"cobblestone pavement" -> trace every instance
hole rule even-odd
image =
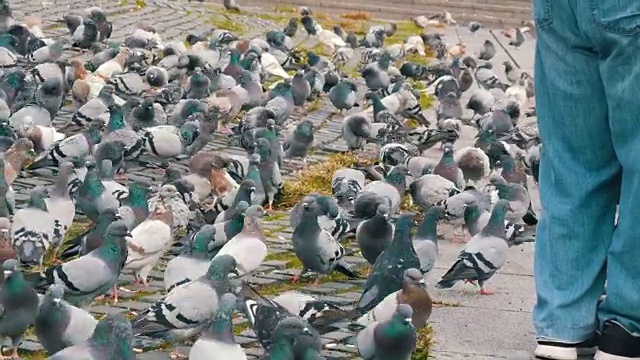
[[[532,269],[532,246],[512,248],[510,261],[489,284],[497,291],[496,295],[487,297],[459,290],[431,290],[433,298],[440,303],[434,310],[432,317],[436,344],[432,355],[437,359],[501,359],[518,350],[530,350],[533,338],[530,317],[530,309],[534,301]],[[120,41],[133,24],[145,22],[155,25],[166,41],[174,38],[183,39],[188,33],[205,31],[215,24],[232,19],[242,27],[244,36],[257,35],[273,24],[273,19],[267,20],[267,16],[253,16],[216,14],[213,9],[220,9],[207,4],[156,0],[120,1],[92,0],[88,1],[52,0],[44,2],[24,0],[13,2],[12,6],[17,17],[38,13],[43,18],[45,30],[48,34],[63,34],[66,30],[54,21],[64,14],[97,5],[102,6],[114,24],[114,38]],[[289,287],[287,280],[300,269],[288,269],[292,246],[290,240],[292,231],[285,213],[275,213],[266,220],[265,227],[268,233],[269,259],[248,281],[259,286],[265,294],[275,293]],[[325,99],[319,108],[295,113],[292,120],[310,119],[316,126],[316,144],[309,162],[326,160],[330,154],[346,150],[346,146],[340,138],[342,116],[334,115],[332,105]],[[141,294],[121,293],[121,301],[115,305],[94,304],[88,309],[94,314],[141,311],[162,296],[162,266],[150,275],[150,286]],[[304,280],[298,290],[349,307],[359,298],[363,280],[328,281],[318,286],[305,286]],[[238,318],[234,327],[238,342],[245,346],[251,359],[264,352],[242,318]],[[430,285],[451,265],[460,247],[446,240],[441,243],[441,256],[429,281]],[[51,183],[51,175],[44,174],[17,179],[14,184],[18,202],[24,202],[29,188]],[[144,342],[144,352],[138,355],[138,359],[153,360],[169,359],[168,351],[163,350],[160,343]],[[215,135],[206,148],[230,154],[245,154],[243,149],[229,146],[227,137]],[[527,71],[532,68],[533,42],[528,42],[519,50],[512,52],[519,62]],[[356,358],[355,348],[339,347],[324,352],[328,359],[347,359]],[[161,175],[138,168],[128,170],[128,179],[147,178],[158,184]],[[40,358],[37,353],[41,348],[32,334],[20,347],[26,352],[25,357]],[[475,51],[490,34],[482,29],[477,37],[461,34],[471,51]],[[467,127],[456,147],[472,145],[474,131]],[[347,332],[338,331],[325,335],[327,342],[353,335]],[[62,109],[55,123],[65,123],[72,114],[73,109]],[[288,162],[283,171],[290,177],[300,166],[300,162]],[[362,258],[353,254],[346,261],[356,264],[366,264]],[[445,226],[440,229],[445,239],[450,238],[452,228]],[[500,64],[507,56],[501,51],[493,64]],[[439,29],[446,32],[449,39],[455,39],[454,29]],[[433,148],[428,155],[438,159],[441,153]],[[123,285],[132,280],[131,276],[124,275],[121,280]],[[177,167],[187,169],[186,163],[174,163]],[[300,37],[299,41],[314,42]],[[182,348],[185,354],[189,348]]]

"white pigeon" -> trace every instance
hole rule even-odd
[[[268,250],[265,243],[266,239],[264,235],[260,218],[264,213],[263,207],[254,205],[248,208],[245,214],[244,222],[244,226],[241,232],[230,240],[221,248],[216,257],[224,255],[231,255],[236,259],[238,272],[241,276],[250,273],[260,267],[267,255]]]
[[[133,272],[136,282],[145,286],[147,285],[147,278],[151,270],[165,253],[172,246],[173,234],[172,228],[173,222],[173,216],[171,210],[159,205],[154,208],[153,212],[150,211],[149,217],[131,231],[131,237],[127,239],[128,253],[127,259],[123,270],[128,270]]]
[[[271,54],[267,52],[263,52],[260,59],[263,70],[269,74],[275,76],[285,79],[292,78],[282,67],[277,59]]]

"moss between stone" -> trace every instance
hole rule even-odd
[[[217,17],[210,18],[207,22],[213,25],[217,28],[222,29],[236,33],[240,33],[246,30],[245,26],[237,21],[226,15],[222,14],[223,18]]]
[[[301,198],[311,193],[320,193],[331,194],[331,181],[333,173],[339,169],[347,167],[352,167],[357,164],[364,165],[372,162],[372,160],[363,159],[358,155],[351,153],[340,153],[331,155],[326,161],[309,165],[307,168],[298,172],[289,180],[284,183],[283,195],[276,205],[276,209],[289,209],[295,205]]]
[[[411,359],[414,360],[425,360],[430,359],[430,348],[434,342],[434,337],[433,328],[429,325],[425,327],[417,330],[417,338],[416,347]]]

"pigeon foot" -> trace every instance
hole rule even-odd
[[[169,355],[171,359],[188,359],[188,356],[185,355],[179,352],[177,348],[175,348]]]
[[[493,295],[496,293],[491,291],[490,291],[483,288],[481,288],[479,294],[484,295]]]

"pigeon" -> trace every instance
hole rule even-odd
[[[85,255],[99,247],[102,243],[108,227],[110,224],[118,220],[122,220],[116,209],[106,209],[103,213],[99,215],[97,222],[86,230],[75,237],[66,241],[65,244],[69,244],[66,250],[64,250],[60,256],[60,259],[66,259],[78,255]]]
[[[128,254],[124,267],[124,270],[132,271],[137,285],[148,286],[147,278],[151,270],[165,253],[171,246],[173,238],[173,215],[171,209],[160,204],[151,211],[148,218],[131,231],[131,238],[127,240]]]
[[[124,222],[117,221],[108,226],[102,245],[88,254],[60,265],[55,265],[48,268],[39,277],[36,281],[38,287],[56,284],[62,285],[65,290],[64,296],[66,301],[72,305],[79,307],[85,306],[91,302],[97,297],[104,294],[116,284],[127,256],[126,239],[130,234]]]
[[[14,216],[11,231],[11,237],[13,240],[13,247],[21,263],[39,265],[42,270],[44,256],[52,244],[54,226],[52,214],[48,210],[45,198],[45,189],[41,188],[35,188],[31,192],[27,206],[17,211]],[[33,221],[33,219],[42,219],[39,221]]]
[[[402,289],[389,295],[373,309],[359,318],[356,322],[361,325],[366,326],[374,322],[378,322],[390,320],[399,304],[409,304],[413,310],[412,323],[418,329],[426,326],[432,311],[432,301],[427,291],[425,282],[421,271],[412,267],[404,272]]]
[[[244,220],[244,225],[242,231],[227,242],[217,253],[216,257],[227,255],[233,256],[237,262],[237,269],[240,276],[246,275],[259,268],[267,255],[268,250],[265,237],[260,218],[264,215],[264,210],[260,205],[255,205],[248,208],[245,213]]]
[[[485,40],[485,41],[482,46],[478,53],[477,57],[481,60],[488,61],[492,59],[495,55],[496,54],[496,50],[495,46],[491,40]]]
[[[189,219],[189,215],[190,213],[189,208],[180,195],[180,194],[175,186],[171,184],[165,184],[160,189],[157,195],[148,200],[148,209],[151,214],[159,208],[164,207],[172,216],[171,225],[173,233],[186,229]]]
[[[398,211],[407,186],[407,182],[408,168],[404,165],[399,165],[392,168],[383,181],[374,181],[366,185],[355,201],[356,202],[355,206],[357,207],[360,199],[363,194],[372,193],[383,198],[389,208],[389,213],[394,213]]]
[[[168,262],[164,271],[164,286],[165,290],[170,291],[175,287],[189,282],[198,278],[206,273],[211,259],[210,252],[208,248],[209,243],[213,241],[216,234],[216,229],[213,225],[207,224],[195,233],[191,235],[189,246],[185,252],[175,257]]]
[[[89,155],[94,146],[101,142],[102,136],[101,132],[105,126],[103,120],[92,120],[87,129],[79,133],[54,144],[52,148],[39,156],[33,163],[29,165],[28,169],[33,170],[47,166],[58,166],[62,161],[69,160],[74,157],[85,157]]]
[[[325,230],[321,229],[318,223],[318,217],[323,213],[320,205],[315,199],[311,199],[303,204],[304,211],[300,223],[294,230],[292,237],[294,252],[298,258],[302,263],[303,268],[300,274],[294,277],[292,281],[297,281],[300,277],[310,270],[317,272],[319,274],[327,274],[334,270],[336,270],[352,278],[357,278],[358,274],[342,258],[345,254],[344,248]],[[316,277],[316,284],[320,278]]]
[[[91,335],[85,342],[65,348],[49,357],[50,360],[74,360],[78,359],[97,360],[109,360],[113,359],[126,360],[135,360],[136,356],[134,352],[133,343],[133,333],[130,321],[121,313],[108,313],[104,318],[97,323]]]
[[[267,199],[268,206],[267,210],[272,212],[274,198],[283,185],[282,175],[278,163],[272,159],[272,152],[271,147],[267,139],[261,138],[257,140],[256,152],[260,155],[261,159],[259,170],[260,170],[260,176]]]
[[[467,28],[469,31],[471,33],[475,35],[475,33],[483,27],[482,24],[476,21],[470,21],[467,26]]]
[[[82,309],[69,304],[63,300],[64,296],[64,287],[59,284],[54,284],[47,291],[39,308],[37,316],[35,320],[35,333],[40,343],[49,354],[53,354],[65,348],[84,343],[91,335],[98,322],[90,313]]]
[[[259,342],[267,351],[270,356],[265,359],[272,359],[271,356],[275,356],[274,360],[279,358],[278,352],[285,350],[288,353],[292,354],[292,358],[304,358],[304,353],[310,349],[321,350],[321,342],[319,334],[301,317],[295,314],[291,314],[286,308],[271,300],[266,298],[258,293],[247,282],[243,282],[239,295],[240,300],[243,304],[244,311],[253,330],[256,335]],[[305,328],[308,330],[303,333],[308,336],[309,341],[305,341],[305,348],[299,348],[291,347],[291,341],[299,337],[287,338],[282,338],[282,323],[287,324],[291,327],[297,327],[301,330]],[[269,354],[269,350],[277,350]],[[276,349],[284,347],[283,350]],[[289,343],[285,346],[285,341]]]
[[[208,245],[208,249],[211,251],[219,249],[227,243],[231,239],[241,232],[244,226],[244,216],[246,211],[249,207],[249,204],[245,201],[240,201],[229,213],[230,220],[218,223],[213,223],[216,230],[213,241]]]
[[[524,43],[525,39],[524,35],[521,29],[516,27],[515,32],[515,38],[512,38],[509,42],[509,44],[517,49]]]
[[[437,229],[438,221],[446,218],[446,213],[444,207],[440,205],[437,205],[430,208],[425,214],[423,221],[418,227],[416,234],[413,240],[413,247],[420,262],[420,271],[424,274],[432,270],[438,257],[438,238]]]
[[[371,273],[365,284],[363,292],[355,308],[362,313],[368,312],[381,302],[386,296],[402,288],[403,275],[405,270],[411,268],[420,268],[420,262],[413,248],[411,236],[411,231],[415,224],[412,214],[402,214],[396,223],[393,241],[377,259],[371,270]]]
[[[224,6],[226,10],[232,10],[230,11],[240,12],[240,8],[239,7],[236,3],[235,0],[224,0],[223,3]]]
[[[241,346],[236,343],[234,335],[232,331],[232,318],[236,305],[237,297],[230,293],[223,295],[220,299],[216,316],[197,341],[192,346],[189,352],[189,360],[209,360],[213,355],[222,359],[246,360],[247,356]]]
[[[290,226],[294,229],[297,228],[300,223],[305,210],[304,209],[304,204],[314,200],[320,206],[320,210],[322,213],[318,218],[318,223],[321,229],[325,230],[332,233],[338,225],[336,221],[340,213],[340,209],[336,201],[329,196],[315,193],[313,193],[303,198],[290,210],[289,219]]]
[[[392,240],[394,231],[393,226],[389,221],[389,210],[387,205],[379,204],[377,210],[376,215],[371,218],[361,222],[356,229],[356,240],[359,246],[363,256],[369,263],[373,265],[381,253],[385,250]]]
[[[206,274],[188,283],[176,287],[162,298],[138,315],[132,322],[135,336],[141,335],[155,337],[171,341],[187,339],[200,333],[209,322],[214,319],[219,307],[219,298],[229,291],[229,284],[228,277],[229,273],[237,273],[235,259],[231,256],[223,256],[212,260]],[[184,357],[175,348],[172,356]]]
[[[292,158],[296,157],[301,158],[306,165],[306,158],[307,154],[314,142],[314,135],[313,131],[315,127],[313,123],[309,120],[304,120],[298,124],[292,132],[287,135],[283,144],[283,149],[286,153],[286,158]]]
[[[4,274],[4,281],[0,288],[0,307],[1,311],[0,318],[0,336],[7,337],[11,339],[12,358],[18,359],[18,346],[22,342],[24,334],[28,327],[34,324],[37,316],[39,302],[37,293],[34,289],[25,279],[19,269],[19,262],[14,259],[9,259],[4,262],[2,266]]]
[[[371,324],[357,334],[356,341],[358,352],[362,358],[367,360],[380,359],[387,359],[410,360],[413,351],[416,345],[417,337],[416,330],[412,322],[413,311],[410,305],[404,304],[399,304],[390,320],[375,322]]]
[[[424,174],[409,185],[409,190],[412,201],[426,211],[432,206],[447,200],[450,197],[460,192],[453,182],[446,179],[439,175],[431,174]]]
[[[365,176],[363,172],[355,169],[344,168],[337,170],[333,173],[331,186],[332,188],[332,194],[341,208],[351,212],[353,209],[353,204],[357,195],[365,186]]]
[[[59,172],[53,189],[50,193],[50,197],[45,200],[47,210],[50,214],[53,224],[51,244],[54,248],[54,260],[61,245],[66,232],[70,229],[75,216],[75,203],[69,196],[67,185],[70,177],[74,170],[72,162],[63,162],[60,166]]]
[[[464,175],[461,169],[459,168],[454,159],[453,148],[453,144],[445,144],[443,148],[443,154],[439,162],[433,170],[433,174],[442,176],[444,178],[454,183],[457,188],[460,189],[464,188],[465,184]]]
[[[460,252],[456,261],[448,271],[443,275],[441,280],[435,284],[436,288],[450,288],[456,283],[461,280],[478,284],[480,288],[480,294],[485,295],[490,295],[494,293],[484,288],[485,282],[493,276],[505,263],[507,259],[507,254],[509,246],[506,240],[505,225],[505,216],[510,207],[509,201],[501,199],[494,206],[489,221],[486,226],[467,243],[463,251]]]
[[[358,107],[360,106],[357,102],[357,88],[353,82],[343,80],[331,89],[329,93],[329,98],[334,107],[341,112],[344,110],[349,110],[354,107]]]
[[[520,184],[508,182],[500,174],[493,174],[490,178],[490,184],[494,186],[498,192],[498,198],[509,201],[509,210],[507,213],[507,220],[508,220],[514,223],[520,223],[529,210],[531,200],[528,192],[526,188]]]
[[[107,209],[118,209],[126,193],[122,192],[121,185],[113,181],[109,183],[101,180],[95,161],[91,160],[86,163],[87,172],[83,182],[78,189],[76,198],[77,206],[87,218],[95,222],[100,214]]]
[[[133,229],[147,218],[149,214],[149,211],[147,198],[151,188],[150,184],[145,181],[141,181],[139,182],[131,182],[128,187],[128,196],[121,201],[121,206],[117,209],[117,213],[120,218],[125,221],[129,229]]]

